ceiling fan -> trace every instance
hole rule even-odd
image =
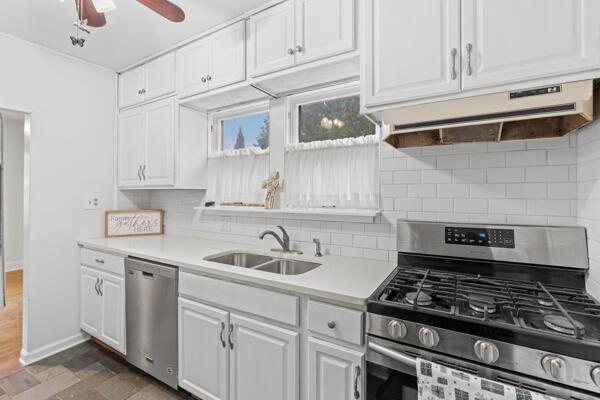
[[[106,18],[104,13],[114,10],[116,7],[113,0],[75,0],[77,11],[78,20],[73,24],[76,28],[76,36],[70,36],[73,46],[83,47],[85,40],[79,36],[80,32],[89,34],[91,32],[85,27],[101,27],[106,25]],[[180,7],[167,0],[135,0],[139,3],[145,6],[170,21],[178,23],[185,19],[185,13]]]

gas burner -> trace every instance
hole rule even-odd
[[[416,299],[417,306],[427,307],[428,306],[432,305],[433,301],[431,296],[425,293],[421,292],[410,292],[411,293],[406,294],[405,298],[407,303],[414,305]],[[418,293],[418,300],[417,297],[417,293]]]
[[[537,299],[537,304],[546,307],[553,307],[555,304],[552,299],[545,297],[539,296]]]
[[[433,288],[433,284],[429,282],[424,282],[422,283],[418,282],[420,283],[416,283],[415,286],[417,289],[420,288],[425,289],[429,289]]]
[[[468,304],[470,309],[477,312],[481,313],[485,313],[487,309],[487,313],[492,314],[497,312],[497,306],[494,297],[489,296],[480,294],[468,294]]]
[[[551,330],[561,333],[571,335],[575,335],[575,328],[571,322],[565,317],[560,315],[552,314],[545,316],[543,321],[545,326]],[[574,321],[576,326],[582,334],[585,332],[585,326],[581,323],[577,321]]]

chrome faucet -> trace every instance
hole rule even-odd
[[[265,236],[269,235],[274,237],[278,242],[282,248],[281,250],[273,249],[273,251],[280,251],[284,253],[295,252],[295,251],[290,250],[290,238],[288,234],[285,229],[281,226],[276,226],[283,232],[281,237],[275,232],[271,230],[267,230],[263,232],[259,235],[259,239],[263,240]]]
[[[316,247],[315,256],[318,257],[322,257],[323,255],[321,251],[321,244],[319,239],[318,238],[314,238],[313,241],[315,243]]]

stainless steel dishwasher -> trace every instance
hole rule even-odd
[[[175,389],[178,385],[177,371],[178,361],[177,308],[178,284],[178,268],[134,258],[129,258],[125,260],[126,272],[126,335],[127,361]]]

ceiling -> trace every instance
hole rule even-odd
[[[71,24],[78,18],[74,0],[0,0],[0,31],[78,58],[115,70],[121,69],[237,16],[269,1],[266,0],[170,0],[183,9],[186,14],[186,20],[180,23],[170,22],[134,0],[114,0],[117,9],[106,14],[107,24],[101,28],[92,28],[83,48],[72,46],[69,36],[75,31]]]

